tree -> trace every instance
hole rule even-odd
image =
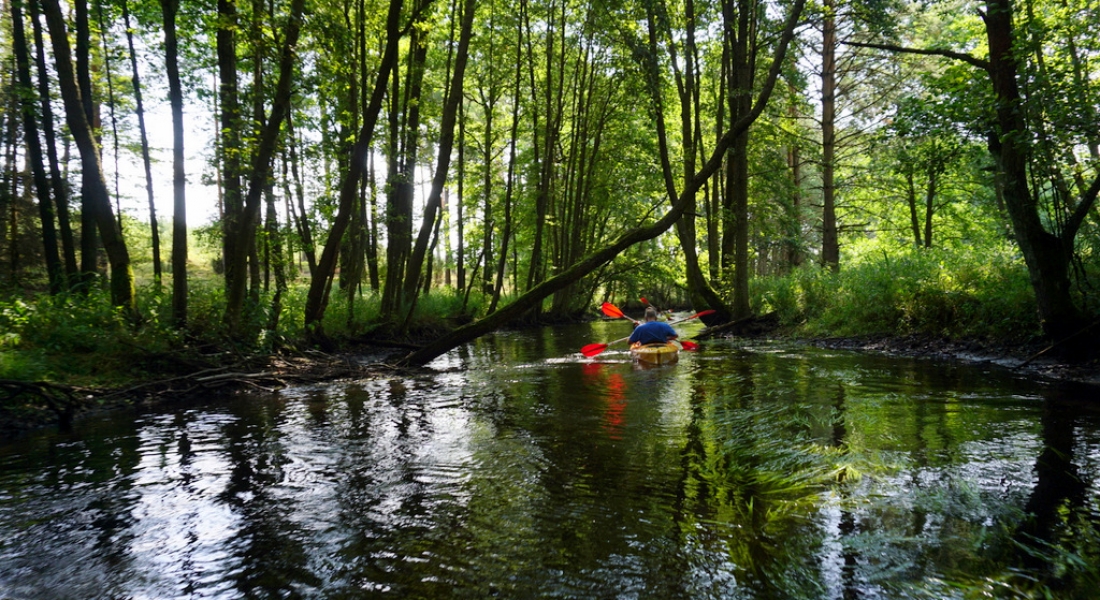
[[[340,241],[349,224],[358,194],[359,183],[367,166],[367,158],[373,140],[374,130],[382,105],[390,75],[397,63],[399,42],[402,36],[400,25],[402,0],[390,0],[385,29],[385,48],[369,101],[363,116],[363,124],[351,149],[348,163],[340,185],[337,213],[325,244],[314,275],[311,279],[305,307],[304,323],[312,339],[323,341],[327,339],[322,326],[322,322],[334,276]]]
[[[11,0],[11,12],[13,23],[13,37],[12,41],[17,65],[17,76],[21,89],[17,90],[22,99],[23,126],[27,156],[27,162],[31,165],[34,185],[38,199],[42,230],[42,237],[51,292],[56,294],[66,288],[54,219],[53,202],[43,160],[43,153],[36,120],[36,111],[33,85],[31,79],[30,62],[22,10],[22,0]]]
[[[180,0],[161,0],[165,46],[165,64],[169,87],[169,99],[172,117],[173,147],[172,153],[173,177],[173,232],[172,251],[173,291],[172,310],[173,320],[177,327],[182,327],[186,324],[188,316],[188,268],[187,214],[183,116],[183,95],[179,69],[179,55],[176,22]]]
[[[595,250],[560,273],[543,281],[491,315],[456,329],[403,358],[401,363],[423,365],[453,348],[474,339],[527,312],[557,291],[570,285],[605,265],[625,250],[636,244],[656,237],[670,228],[680,219],[698,191],[722,164],[723,157],[737,135],[741,135],[762,112],[770,97],[783,65],[789,44],[793,38],[805,4],[804,0],[797,0],[790,8],[776,47],[772,64],[751,111],[727,130],[716,142],[714,150],[708,159],[692,177],[686,181],[676,201],[665,215],[654,221],[628,230],[609,243]],[[663,138],[664,126],[658,120],[658,131]],[[667,149],[667,140],[662,140],[661,146]]]
[[[1029,142],[1041,128],[1040,120],[1047,112],[1031,104],[1021,90],[1020,79],[1026,79],[1026,73],[1021,72],[1021,40],[1017,39],[1012,6],[1010,0],[987,0],[981,13],[989,50],[988,61],[964,53],[935,48],[924,49],[879,43],[860,43],[855,45],[898,52],[940,56],[962,61],[981,70],[988,78],[995,101],[994,112],[988,128],[988,147],[997,162],[1004,202],[1016,240],[1024,259],[1036,298],[1044,332],[1053,340],[1061,341],[1081,331],[1084,326],[1084,315],[1075,302],[1070,279],[1070,271],[1076,238],[1100,192],[1100,173],[1094,173],[1092,181],[1082,186],[1076,199],[1054,209],[1054,219],[1043,219],[1039,192],[1031,188],[1032,177],[1048,178],[1058,165],[1043,161]],[[1073,344],[1064,347],[1071,351]]]
[[[255,252],[255,238],[260,209],[272,170],[282,124],[289,111],[295,63],[295,50],[300,34],[305,0],[292,0],[284,29],[286,36],[280,51],[278,66],[278,77],[269,114],[261,125],[256,146],[251,156],[250,169],[247,178],[247,195],[242,199],[226,204],[226,252],[225,256],[227,280],[226,320],[233,328],[238,325],[245,294],[245,270],[250,252]],[[228,89],[236,86],[235,68],[221,67],[221,60],[226,60],[236,51],[229,49],[233,32],[226,32],[224,41],[219,37],[219,64],[223,74],[223,88]],[[232,16],[232,8],[224,7],[226,16]],[[262,107],[256,117],[263,120]],[[220,0],[219,5],[231,3]],[[252,93],[260,94],[258,88]],[[222,42],[228,47],[222,49]],[[231,119],[223,124],[232,123]]]
[[[65,108],[66,120],[80,153],[84,174],[84,191],[86,195],[86,209],[93,212],[110,264],[111,297],[114,304],[136,313],[133,275],[128,251],[117,221],[114,217],[98,149],[85,109],[85,103],[72,62],[72,54],[67,31],[58,0],[43,0],[43,7],[51,37],[58,76]],[[77,0],[78,12],[80,5],[85,4],[84,0]]]

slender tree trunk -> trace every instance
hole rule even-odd
[[[403,309],[404,275],[412,250],[413,238],[412,234],[413,204],[416,181],[416,168],[419,157],[420,119],[420,107],[427,48],[426,39],[420,30],[413,28],[410,34],[410,50],[407,56],[408,63],[402,101],[398,137],[400,145],[393,157],[396,169],[396,177],[392,179],[387,214],[387,277],[383,288],[382,311],[383,316],[394,316]],[[431,0],[418,0],[416,10],[423,10]]]
[[[150,153],[146,124],[141,82],[135,49],[128,5],[128,0],[122,0],[122,8],[128,44],[136,109],[146,184],[146,192],[149,209],[150,225],[155,285],[160,288],[163,276],[159,230],[156,211]]]
[[[50,188],[43,159],[43,154],[36,119],[36,107],[22,7],[22,0],[11,0],[10,8],[12,19],[12,44],[16,60],[17,79],[19,83],[22,111],[26,158],[31,168],[32,177],[37,198],[41,223],[43,247],[51,293],[58,294],[66,288],[63,268],[60,256],[52,200],[50,196]]]
[[[905,176],[907,187],[907,203],[909,208],[911,229],[914,237],[915,246],[918,248],[923,247],[922,233],[918,208],[917,193],[914,173],[911,168],[907,168]]]
[[[295,225],[302,242],[302,249],[306,257],[311,278],[316,270],[316,253],[312,230],[305,204],[304,191],[304,185],[300,174],[299,161],[297,150],[298,143],[293,124],[292,114],[288,111],[287,120],[287,135],[288,159],[294,184],[294,195],[297,202],[298,210]]]
[[[49,169],[49,177],[56,207],[66,279],[64,286],[68,288],[77,283],[79,274],[74,237],[70,220],[68,187],[61,173],[56,148],[56,139],[52,106],[50,102],[50,88],[48,70],[45,55],[45,47],[37,2],[29,2],[36,49],[36,61],[41,118],[41,123]]]
[[[164,28],[166,70],[169,87],[169,96],[172,118],[173,144],[172,156],[173,176],[173,213],[172,266],[173,291],[172,310],[173,320],[177,327],[185,327],[188,317],[188,251],[186,206],[186,182],[183,113],[183,95],[178,62],[178,45],[176,21],[180,0],[161,0]]]
[[[119,183],[120,176],[119,161],[120,149],[116,109],[117,104],[114,92],[114,78],[111,63],[111,54],[105,34],[106,26],[103,17],[102,3],[97,1],[95,6],[97,11],[97,18],[101,42],[103,46],[103,53],[102,60],[105,73],[103,78],[107,91],[107,102],[110,118],[113,149],[112,156],[114,163],[113,173],[114,177],[113,195],[115,202],[115,210],[120,231],[124,229],[123,218],[120,202]]]
[[[241,138],[243,123],[238,95],[237,48],[238,13],[235,0],[218,0],[218,28],[216,34],[216,45],[218,68],[218,95],[221,107],[219,118],[221,150],[219,158],[223,213],[222,217],[224,274],[226,294],[226,309],[223,321],[234,331],[239,324],[245,296],[247,273],[247,258],[250,242],[243,227],[244,211],[241,182],[241,156],[243,149]]]
[[[749,130],[747,130],[733,142],[729,159],[732,164],[727,184],[727,192],[731,197],[733,268],[733,291],[732,318],[737,319],[747,318],[751,313],[749,298],[749,277],[751,269],[749,258],[749,214],[748,210],[749,180],[748,166]],[[733,46],[733,85],[730,93],[731,107],[731,117],[735,122],[751,111],[754,69],[753,50],[749,47],[754,44],[752,26],[755,16],[752,0],[741,0],[738,4],[738,30]]]
[[[99,145],[94,136],[100,125],[94,99],[91,82],[90,47],[90,35],[86,0],[79,0],[73,4],[75,19],[75,40],[76,80],[81,100],[81,106],[94,141]],[[96,185],[88,180],[96,175],[90,172],[82,175],[81,188],[81,270],[83,274],[83,286],[90,286],[98,274],[98,252],[100,243],[97,225],[99,221],[98,208],[95,203]]]
[[[306,302],[304,319],[305,327],[316,340],[324,340],[322,321],[327,304],[335,269],[340,240],[347,228],[357,198],[358,186],[371,145],[375,126],[382,104],[390,74],[396,65],[400,35],[399,21],[403,0],[391,0],[386,23],[386,45],[369,104],[364,114],[363,125],[353,146],[347,170],[341,183],[337,214],[317,266],[317,270],[311,280]]]
[[[515,170],[518,141],[519,121],[519,100],[521,92],[522,72],[522,30],[517,27],[516,66],[514,81],[512,121],[510,136],[508,170],[505,197],[505,206],[504,229],[502,233],[502,247],[497,266],[496,281],[491,302],[487,312],[491,313],[496,310],[502,293],[505,269],[508,253],[508,247],[512,233],[513,220],[512,213],[512,206],[515,183]]]
[[[464,197],[466,168],[465,153],[465,129],[466,121],[462,103],[459,103],[459,131],[457,169],[457,200],[455,204],[457,229],[456,234],[456,287],[460,292],[466,288],[466,267],[464,214]]]
[[[128,252],[122,234],[112,213],[109,196],[99,157],[98,149],[84,109],[81,93],[73,67],[67,31],[58,0],[43,0],[43,6],[51,36],[68,125],[80,152],[90,206],[94,207],[94,212],[111,268],[111,292],[112,302],[132,313],[136,312],[133,275]]]
[[[935,200],[937,193],[937,186],[938,174],[936,168],[930,168],[928,174],[928,179],[925,197],[924,248],[931,248],[933,244],[932,238],[933,226],[933,218],[935,210]]]
[[[824,0],[824,13],[822,47],[822,183],[822,264],[833,270],[839,269],[839,244],[835,205],[835,152],[836,144],[835,131],[836,75],[836,52],[837,46],[835,17],[837,8],[835,0]]]
[[[475,10],[475,0],[464,0],[461,18],[461,30],[455,57],[454,71],[448,87],[440,126],[436,170],[431,189],[424,209],[423,221],[413,250],[408,262],[408,266],[405,276],[405,303],[412,304],[415,300],[417,287],[419,282],[431,232],[436,223],[444,189],[450,170],[450,161],[455,137],[454,133],[458,112],[458,108],[462,101],[464,78]]]
[[[285,35],[279,54],[278,73],[270,113],[260,128],[258,139],[249,167],[247,193],[239,212],[238,234],[243,242],[234,246],[235,254],[226,256],[227,272],[231,262],[242,273],[250,253],[255,258],[257,222],[259,218],[261,206],[273,168],[273,163],[283,122],[289,112],[295,64],[295,51],[300,33],[305,0],[292,0],[284,27]],[[238,317],[243,304],[245,281],[243,277],[235,280],[235,287],[227,290],[227,315],[235,312]],[[252,277],[253,281],[258,281],[258,275],[254,270]]]

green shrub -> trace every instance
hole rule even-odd
[[[905,247],[886,248],[877,244],[862,252],[854,251],[839,271],[835,272],[815,266],[803,266],[784,276],[760,278],[753,284],[754,305],[759,312],[775,311],[784,325],[806,335],[901,335],[918,334],[960,338],[981,338],[1015,342],[1024,341],[1038,334],[1040,326],[1032,290],[1022,261],[1008,246],[991,248],[946,250]]]

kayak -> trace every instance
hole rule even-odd
[[[679,347],[675,344],[671,342],[666,343],[660,343],[643,345],[639,343],[632,344],[630,348],[631,355],[638,361],[642,363],[657,365],[666,364],[675,364],[678,360]]]

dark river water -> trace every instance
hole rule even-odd
[[[42,431],[0,443],[0,598],[117,599],[228,598],[1003,598],[1094,598],[1100,594],[1100,415],[1088,406],[1100,396],[1094,389],[1041,382],[998,369],[763,343],[706,342],[677,365],[641,370],[618,344],[591,360],[576,354],[580,346],[627,335],[625,322],[496,334],[445,356],[421,372],[97,415],[80,420],[72,432]]]

